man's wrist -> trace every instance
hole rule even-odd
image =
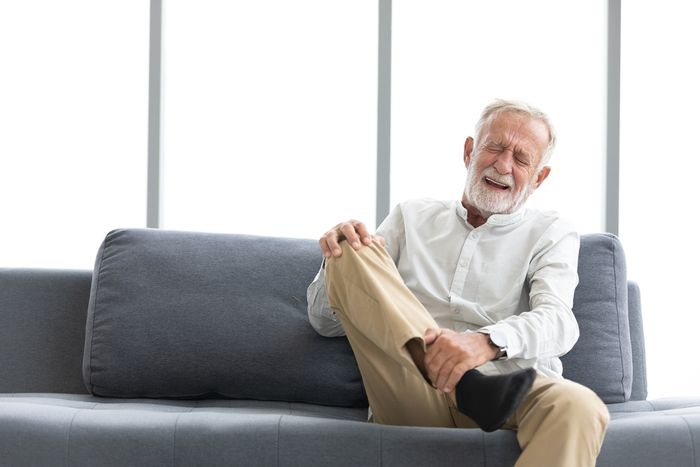
[[[490,359],[491,361],[503,359],[507,357],[507,351],[505,347],[500,346],[493,341],[490,333],[481,331],[477,331],[482,334],[486,337],[489,348],[493,351]]]

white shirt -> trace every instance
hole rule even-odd
[[[508,373],[520,368],[533,367],[544,376],[561,377],[562,367],[559,357],[571,349],[580,335],[572,309],[574,291],[578,281],[577,269],[579,237],[575,230],[555,213],[524,209],[511,214],[492,215],[483,226],[475,228],[468,223],[466,210],[459,201],[441,201],[422,199],[408,201],[397,205],[376,231],[387,240],[386,248],[394,261],[404,282],[434,318],[439,326],[460,332],[479,331],[490,333],[493,341],[507,348],[507,359],[485,363],[478,369],[487,374]],[[321,270],[307,290],[309,321],[316,331],[325,336],[344,335],[343,327],[330,309],[325,288],[324,275]]]

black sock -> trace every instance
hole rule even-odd
[[[535,376],[535,370],[531,368],[512,373],[501,375],[487,376],[474,369],[465,373],[457,385],[455,391],[458,409],[477,423],[483,431],[490,432],[499,429],[516,410],[532,386]]]

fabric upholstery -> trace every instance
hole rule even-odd
[[[0,464],[7,465],[47,467],[64,466],[123,466],[127,465],[174,466],[204,465],[211,466],[249,465],[254,466],[397,466],[415,465],[448,466],[460,465],[500,467],[514,464],[520,452],[514,432],[505,430],[489,433],[474,429],[407,427],[372,424],[357,420],[363,411],[359,409],[332,407],[316,408],[303,404],[244,401],[118,400],[88,396],[15,394],[12,398],[0,395]],[[694,452],[700,452],[700,406],[643,412],[612,418],[597,467],[616,467],[628,465],[643,467],[666,465],[693,467],[695,463]]]
[[[670,411],[675,411],[681,409],[691,409],[696,411],[700,411],[700,396],[696,397],[674,397],[651,400],[631,400],[623,403],[611,404],[607,405],[609,412],[613,415],[623,413],[633,413],[638,414],[654,412],[661,413],[666,413]]]
[[[596,465],[601,466],[671,466],[678,467],[682,466],[693,467],[697,466],[697,460],[694,453],[700,449],[700,411],[694,414],[686,415],[661,414],[643,417],[623,418],[613,420],[608,427],[605,440]]]
[[[633,370],[632,353],[628,313],[628,296],[625,259],[621,244],[615,236],[608,234],[582,235],[579,259],[579,284],[575,293],[573,310],[580,328],[580,338],[572,350],[562,358],[565,377],[585,385],[594,390],[605,403],[623,402],[629,400],[631,395]]]
[[[88,296],[91,282],[91,272],[85,271],[26,269],[0,269],[0,392],[49,392],[86,393],[80,370],[82,357]]]
[[[137,229],[110,231],[101,247],[96,262],[88,312],[83,369],[85,384],[91,393],[102,396],[198,398],[216,396],[243,399],[294,401],[337,406],[367,406],[366,398],[353,354],[345,338],[328,339],[317,335],[308,322],[305,290],[320,266],[320,253],[314,241],[232,235]]]
[[[365,423],[366,409],[287,401],[219,399],[188,400],[96,397],[84,393],[80,371],[86,309],[92,275],[89,271],[0,270],[0,394],[0,411],[0,465],[50,467],[147,465],[151,466],[308,465],[356,466],[457,465],[500,467],[514,464],[520,451],[513,431],[486,433],[479,430],[388,426]],[[315,242],[244,237],[230,244],[230,236],[205,236],[188,242],[189,233],[166,233],[151,242],[132,237],[119,235],[98,262],[102,269],[104,289],[93,294],[97,307],[91,339],[102,355],[95,355],[96,377],[115,376],[106,366],[135,343],[107,340],[112,329],[123,332],[117,313],[101,314],[100,305],[130,308],[153,286],[158,300],[142,302],[161,314],[161,322],[139,322],[141,333],[168,345],[167,336],[191,338],[187,328],[173,327],[169,336],[161,331],[179,316],[173,302],[181,300],[205,318],[213,310],[226,315],[228,308],[201,295],[232,291],[222,299],[244,311],[239,328],[261,313],[274,336],[292,333],[303,336],[296,349],[287,341],[271,344],[307,363],[309,350],[321,349],[326,359],[346,359],[349,349],[342,339],[324,339],[300,330],[306,321],[303,289],[317,269],[319,257]],[[564,361],[566,375],[603,393],[624,395],[625,358],[609,344],[596,344],[596,339],[611,339],[620,350],[624,345],[624,325],[611,332],[624,304],[617,283],[624,283],[624,259],[614,236],[598,235],[582,238],[581,281],[574,306],[581,328],[581,340]],[[654,467],[662,465],[697,467],[700,450],[700,398],[638,400],[609,404],[611,420],[597,467]],[[631,283],[629,296],[632,348],[636,354],[643,340],[641,320],[635,325],[635,314],[639,312],[638,289]],[[267,355],[261,361],[271,373],[302,363],[286,356],[275,361]],[[262,291],[253,281],[260,274],[277,274],[272,291]],[[226,356],[241,358],[240,343],[227,341]],[[186,324],[208,333],[214,325],[203,319]],[[208,356],[210,340],[224,341],[216,334],[196,342]],[[173,365],[192,364],[181,347],[177,359]],[[278,257],[288,254],[301,259],[292,265]],[[597,326],[591,314],[597,312],[606,324]],[[635,377],[631,399],[640,394]],[[171,356],[155,354],[163,365]],[[224,266],[234,263],[245,268],[232,270]],[[117,350],[99,347],[116,344]],[[258,394],[264,389],[251,383]],[[597,368],[586,372],[585,365]],[[590,293],[581,288],[594,287]]]
[[[628,306],[633,364],[633,381],[631,395],[631,400],[645,400],[648,394],[647,389],[646,357],[644,332],[641,305],[640,289],[637,283],[628,280]]]

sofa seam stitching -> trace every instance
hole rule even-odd
[[[90,387],[89,389],[92,394],[94,392],[93,375],[92,367],[94,358],[94,354],[93,350],[94,344],[94,325],[97,305],[99,293],[99,289],[101,282],[101,277],[103,269],[103,262],[108,245],[111,243],[112,239],[109,234],[105,240],[104,248],[102,250],[102,254],[100,257],[100,266],[97,275],[95,291],[95,301],[93,307],[93,313],[91,325],[92,329],[90,341],[90,381],[89,379]]]
[[[175,455],[176,443],[178,424],[181,417],[186,413],[191,413],[194,407],[189,407],[189,410],[179,413],[175,420],[173,432],[172,443],[172,466],[175,467],[176,463],[175,461],[176,457]]]
[[[692,454],[693,465],[697,467],[698,466],[696,454],[695,449],[695,441],[693,436],[693,432],[691,427],[685,416],[681,415],[678,416],[683,420],[685,424],[688,429],[688,432],[690,439],[692,451],[691,450]],[[671,415],[669,414],[664,414],[667,415]]]
[[[66,447],[64,461],[64,466],[69,466],[70,452],[70,442],[72,427],[75,419],[79,412],[83,411],[85,409],[76,409],[76,410],[72,417],[68,427],[66,443]]]
[[[281,420],[283,416],[284,415],[280,415],[278,418],[277,429],[277,456],[276,463],[277,467],[281,466],[280,465],[280,447],[281,441],[280,432]]]

